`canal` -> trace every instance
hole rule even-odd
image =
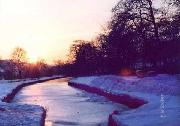
[[[126,106],[112,102],[105,98],[101,96],[99,96],[95,94],[88,93],[84,91],[68,86],[68,82],[69,78],[61,78],[63,79],[58,79],[36,84],[26,87],[23,88],[16,96],[13,101],[13,102],[26,104],[34,104],[43,106],[47,111],[46,124],[44,125],[49,126],[107,126],[107,123],[109,114],[113,112],[114,110],[125,111],[128,109]]]

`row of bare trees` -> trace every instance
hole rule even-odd
[[[81,40],[75,41],[70,50],[70,58],[73,62],[65,65],[67,70],[69,65],[69,72],[79,74],[109,73],[116,73],[120,71],[125,68],[127,68],[134,71],[134,70],[141,69],[147,71],[151,70],[159,72],[174,73],[180,72],[180,8],[180,4],[179,0],[160,0],[158,5],[156,0],[124,0],[118,2],[116,6],[112,10],[112,17],[106,28],[107,29],[98,35],[95,41],[89,42]]]
[[[5,79],[15,79],[32,78],[38,78],[44,76],[52,76],[52,75],[57,73],[55,68],[57,67],[48,65],[44,59],[40,59],[35,63],[30,63],[28,62],[27,53],[24,49],[20,47],[15,47],[13,51],[9,60],[0,60],[0,66],[1,70],[0,74],[0,78]]]

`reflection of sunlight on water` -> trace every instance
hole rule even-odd
[[[32,86],[26,87],[27,90],[22,92],[22,95],[27,96],[31,96],[29,97],[27,97],[21,102],[26,103],[38,105],[42,105],[40,106],[46,105],[46,101],[43,96],[45,95],[41,87],[41,85],[40,85],[36,84],[38,85],[34,85]],[[34,97],[31,97],[32,95]]]
[[[45,126],[53,126],[53,123],[50,121],[46,121],[45,124]]]
[[[35,85],[31,86],[25,88],[29,89],[24,92],[23,93],[23,94],[28,96],[28,95],[32,96],[30,95],[43,95],[43,93],[40,87],[40,85],[36,84],[38,85]],[[33,91],[33,92],[32,93],[32,91]]]
[[[109,104],[105,104],[104,100],[102,105],[102,100],[96,100],[96,98],[92,98],[93,97],[89,94],[85,94],[81,91],[74,88],[70,87],[65,79],[59,79],[57,80],[49,81],[39,84],[37,84],[24,88],[19,95],[20,97],[16,99],[24,103],[35,104],[43,106],[47,111],[46,121],[45,122],[45,126],[51,126],[60,125],[58,126],[67,125],[75,125],[90,126],[93,124],[98,124],[102,122],[106,122],[108,119],[109,113],[110,113],[115,110],[121,110],[123,109],[121,105],[117,105],[106,102]],[[87,99],[91,99],[90,98],[93,100],[87,101]]]

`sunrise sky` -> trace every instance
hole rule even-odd
[[[65,59],[73,40],[78,39],[83,39],[90,40],[101,30],[102,26],[106,24],[109,19],[111,15],[111,8],[116,4],[118,0],[0,0],[0,57],[4,58],[8,58],[13,48],[17,46],[23,47],[27,51],[30,61],[35,61],[39,57],[44,58],[49,63],[55,60],[60,58]]]

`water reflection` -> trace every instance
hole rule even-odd
[[[45,124],[45,126],[53,126],[53,122],[50,121],[46,121]]]
[[[88,93],[82,91],[71,87],[67,85],[67,79],[57,79],[59,80],[55,80],[42,83],[30,86],[25,88],[15,97],[14,102],[33,104],[36,104],[41,105],[47,109],[47,111],[46,126],[70,126],[74,125],[83,126],[89,126],[106,125],[107,123],[109,113],[110,113],[115,110],[118,110],[123,111],[128,109],[125,106],[111,102],[106,99],[103,97]]]

